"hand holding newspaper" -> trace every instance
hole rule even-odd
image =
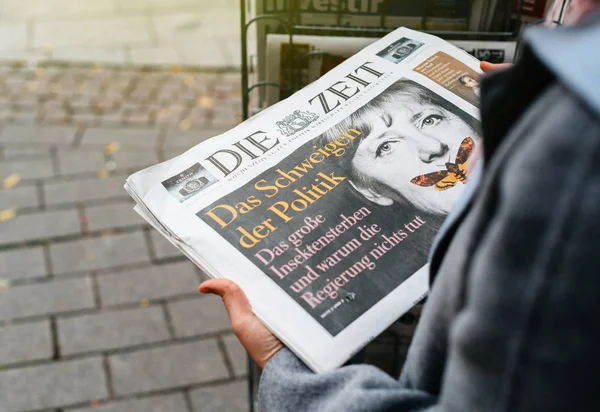
[[[479,143],[479,61],[439,38],[402,28],[372,44],[296,94],[262,112],[228,132],[204,142],[177,157],[129,176],[125,188],[137,203],[135,210],[211,277],[232,279],[245,293],[257,317],[317,373],[338,367],[428,294],[427,255],[441,223],[468,184],[468,157]]]

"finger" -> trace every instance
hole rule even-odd
[[[212,279],[202,283],[197,290],[202,293],[210,293],[219,295],[222,299],[229,316],[232,325],[238,324],[249,316],[253,315],[250,305],[244,293],[235,282],[224,279]]]
[[[494,64],[489,62],[483,61],[480,63],[480,67],[482,71],[486,72],[486,73],[495,71],[505,69],[511,66],[511,64],[509,63]]]

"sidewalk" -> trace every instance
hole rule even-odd
[[[47,61],[145,65],[170,65],[175,64],[214,68],[239,67],[240,57],[239,0],[6,0],[0,0],[0,60],[23,60],[31,62]]]
[[[198,295],[195,288],[206,277],[132,211],[132,203],[122,187],[128,174],[176,154],[240,122],[239,73],[187,72],[176,70],[152,71],[92,66],[50,66],[31,69],[23,65],[0,65],[0,296],[0,411],[156,412],[247,412],[246,354],[232,332],[219,298]]]

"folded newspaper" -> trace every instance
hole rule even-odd
[[[334,369],[346,361],[428,294],[427,256],[437,231],[468,182],[468,158],[480,142],[478,61],[464,51],[436,37],[402,27],[369,46],[305,88],[227,132],[203,142],[175,158],[136,173],[128,178],[125,187],[137,204],[135,210],[209,276],[229,279],[241,285],[255,313],[274,334],[316,372]]]

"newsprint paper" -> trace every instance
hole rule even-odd
[[[129,176],[125,188],[137,202],[136,211],[210,276],[234,280],[245,292],[258,318],[316,372],[326,371],[340,366],[428,294],[427,256],[437,230],[468,182],[468,158],[480,142],[478,60],[437,37],[401,28],[369,46],[305,88],[227,132],[206,141],[175,158]]]

